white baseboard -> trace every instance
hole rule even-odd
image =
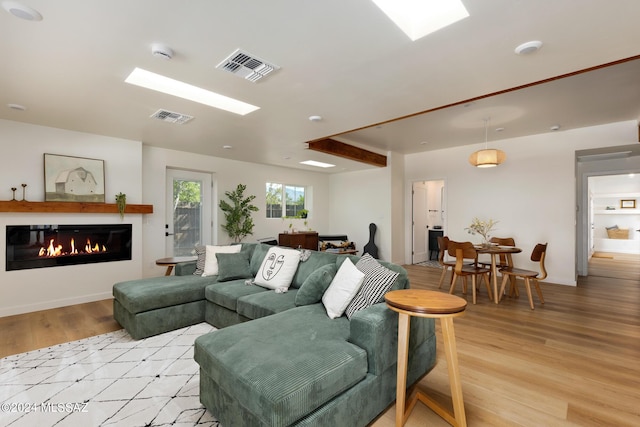
[[[101,293],[70,298],[43,302],[0,309],[0,317],[4,317],[9,316],[56,308],[107,299],[113,298],[111,292],[105,292]]]

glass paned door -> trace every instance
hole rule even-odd
[[[211,244],[212,229],[211,216],[211,185],[212,179],[211,174],[173,169],[167,169],[167,219],[165,228],[167,256],[189,256],[194,254],[195,246]]]

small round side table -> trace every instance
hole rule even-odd
[[[167,268],[165,272],[165,276],[169,276],[172,272],[174,267],[177,263],[197,260],[197,257],[193,256],[189,256],[185,257],[173,257],[157,259],[155,262],[157,266],[166,266]]]
[[[436,291],[409,289],[388,292],[385,296],[386,303],[390,309],[399,313],[398,328],[397,394],[396,399],[396,427],[403,426],[418,400],[422,402],[453,426],[467,427],[458,364],[453,318],[463,314],[467,304],[466,300],[456,296]],[[407,372],[410,317],[419,317],[436,318],[440,319],[449,377],[454,414],[452,414],[437,402],[419,390],[413,393],[406,406],[406,378]]]

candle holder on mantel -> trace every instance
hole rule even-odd
[[[15,197],[15,193],[17,189],[16,187],[11,187],[12,193],[13,191],[13,196],[11,201],[17,201]]]
[[[21,184],[23,191],[22,201],[26,201],[26,190],[27,184]]]

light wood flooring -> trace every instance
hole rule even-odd
[[[612,263],[609,258],[597,258],[593,273],[606,275],[580,278],[578,288],[544,283],[542,287],[546,302],[543,306],[535,298],[536,310],[530,310],[522,285],[520,298],[506,298],[498,305],[489,302],[485,290],[480,291],[477,305],[471,305],[471,295],[466,295],[469,305],[465,314],[454,321],[468,426],[640,426],[640,277],[634,273],[637,264]],[[111,299],[98,302],[10,317],[0,318],[0,357],[111,331],[120,328],[111,318]],[[438,362],[435,368],[419,382],[417,387],[446,403],[450,394],[438,321]],[[440,271],[429,267],[408,265],[411,287],[436,290]],[[408,427],[449,425],[419,402],[406,423]],[[394,425],[395,405],[391,405],[371,426],[390,427]],[[605,277],[611,274],[628,278]]]

